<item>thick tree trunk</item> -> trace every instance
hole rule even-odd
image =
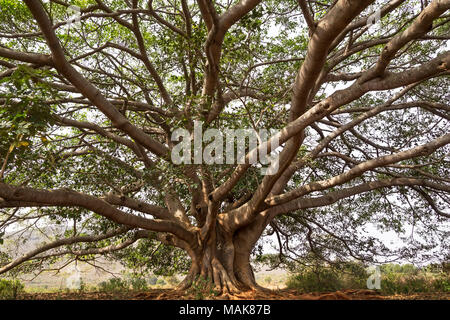
[[[179,286],[178,289],[183,290],[187,289],[197,282],[205,286],[205,289],[212,289],[219,293],[235,293],[248,290],[263,289],[256,283],[252,267],[250,263],[250,256],[254,243],[251,237],[246,237],[240,232],[233,235],[224,231],[217,225],[213,233],[202,248],[196,251],[192,250],[189,254],[192,262],[190,270],[187,276]],[[243,232],[248,234],[248,230]]]

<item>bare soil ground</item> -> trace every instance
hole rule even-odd
[[[317,292],[313,293],[301,294],[293,290],[284,289],[284,290],[251,291],[233,295],[224,295],[208,299],[229,300],[450,300],[450,293],[425,293],[406,295],[382,295],[378,292],[370,290],[348,290],[325,293],[321,293]],[[144,292],[116,292],[112,293],[98,292],[66,292],[44,293],[24,293],[19,296],[19,299],[28,300],[191,300],[196,299],[195,295],[184,291],[178,291],[171,289],[151,289]]]

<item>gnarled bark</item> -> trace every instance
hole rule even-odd
[[[214,231],[204,245],[196,250],[192,250],[188,252],[191,258],[192,263],[188,274],[176,289],[183,290],[189,289],[196,282],[200,282],[204,284],[206,288],[213,289],[218,293],[236,293],[241,291],[263,289],[256,282],[253,270],[250,261],[251,251],[253,247],[260,235],[261,225],[254,225],[234,233],[226,231],[218,224],[214,227]]]

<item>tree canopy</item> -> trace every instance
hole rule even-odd
[[[161,272],[190,271],[180,287],[185,288],[201,275],[226,292],[257,287],[250,262],[251,255],[262,256],[267,239],[273,239],[278,254],[272,262],[276,265],[293,262],[306,263],[318,259],[332,263],[354,259],[371,263],[401,259],[424,261],[448,259],[450,177],[449,172],[450,113],[449,78],[450,0],[397,0],[385,1],[363,0],[239,0],[122,0],[0,0],[0,238],[41,230],[49,240],[21,256],[0,259],[0,274],[22,267],[40,270],[62,259],[91,261],[104,254],[138,268],[157,269]],[[179,142],[172,139],[173,130],[182,128],[193,135],[196,121],[205,129],[272,129],[278,132],[253,148],[247,144],[245,163],[173,163],[172,153]],[[276,173],[264,175],[259,164],[250,163],[251,153],[265,149],[280,159]],[[404,239],[400,247],[388,247],[379,236],[381,232],[394,232]],[[269,144],[276,139],[280,146],[273,151]]]

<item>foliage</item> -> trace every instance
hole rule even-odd
[[[3,300],[16,299],[21,292],[23,291],[24,287],[23,283],[22,283],[18,280],[17,279],[11,280],[0,278],[0,300]]]
[[[166,283],[164,279],[160,278],[159,278],[156,283],[158,285],[164,286]]]
[[[395,273],[399,273],[413,275],[417,275],[420,270],[412,264],[396,264],[391,263],[387,264],[383,264],[380,268],[381,273],[388,274]]]
[[[450,275],[444,272],[445,262],[440,264],[429,264],[423,267],[419,268],[411,264],[386,264],[381,266],[381,291],[387,294],[408,294],[420,292],[450,292]]]
[[[171,285],[172,286],[177,286],[175,285],[179,284],[180,281],[179,280],[176,276],[171,276],[167,278],[167,283]]]
[[[157,241],[148,239],[143,239],[134,247],[130,247],[123,250],[112,255],[113,259],[118,259],[123,265],[136,273],[139,273],[143,275],[151,271],[153,274],[158,275],[170,276],[176,273],[181,273],[186,272],[189,268],[189,261],[185,252],[179,249],[162,244]]]
[[[196,300],[204,300],[218,295],[220,293],[212,286],[212,282],[207,277],[198,276],[192,283],[191,287],[187,290],[188,295],[193,295]]]
[[[107,292],[113,292],[130,291],[128,290],[137,291],[143,291],[148,290],[149,286],[153,286],[157,285],[162,286],[166,285],[166,281],[162,278],[157,278],[159,277],[153,275],[149,276],[142,274],[132,273],[126,275],[123,277],[117,277],[111,278],[106,281],[99,283],[98,287],[100,291]],[[167,282],[172,286],[178,283],[176,277],[172,277],[168,277]]]
[[[129,281],[132,289],[136,291],[142,291],[147,289],[148,288],[146,279],[140,277],[134,276]]]

